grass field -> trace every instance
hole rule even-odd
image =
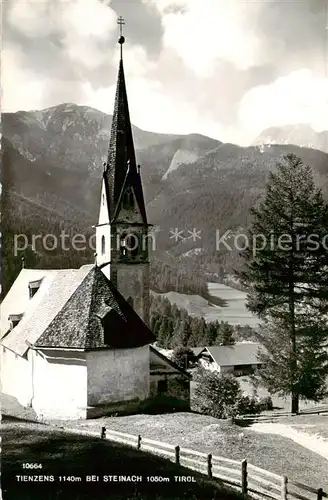
[[[84,500],[89,499],[108,500],[237,500],[241,496],[236,492],[225,488],[217,481],[210,481],[199,474],[147,453],[99,439],[67,434],[46,427],[39,424],[26,424],[6,422],[2,426],[2,491],[4,500],[53,500],[57,499]],[[143,477],[141,482],[103,482],[103,476],[116,476],[134,475]],[[17,481],[16,475],[21,476],[47,475],[55,477],[53,482],[29,482]],[[149,476],[158,476],[169,478],[169,482],[147,482]],[[176,482],[174,476],[192,476],[196,482]],[[23,469],[24,463],[33,463],[42,464],[42,469]],[[99,482],[86,482],[86,475],[99,476]],[[59,476],[69,476],[73,480],[64,482],[59,480]]]
[[[221,299],[226,303],[226,307],[218,307],[217,311],[213,310],[208,312],[206,319],[209,321],[222,320],[234,325],[238,324],[242,325],[257,326],[259,322],[258,318],[251,314],[246,308],[246,293],[222,284],[214,283],[208,283],[208,288],[210,296],[216,297]]]
[[[169,292],[160,294],[152,293],[155,295],[159,295],[168,299],[171,304],[175,304],[180,308],[186,309],[190,315],[199,317],[203,316],[206,321],[226,321],[234,325],[245,325],[256,326],[259,320],[247,310],[245,305],[246,299],[246,293],[222,284],[214,283],[208,283],[209,292],[214,301],[220,298],[224,304],[223,306],[218,306],[210,303],[205,299],[197,295],[192,295],[175,292]]]
[[[291,479],[316,487],[321,487],[328,489],[327,461],[322,457],[295,443],[291,440],[277,435],[256,433],[248,428],[242,428],[224,421],[207,416],[189,413],[177,413],[173,414],[151,415],[138,415],[119,417],[111,417],[77,423],[67,422],[67,425],[78,426],[98,431],[103,425],[113,430],[135,434],[173,444],[238,460],[247,458],[250,463],[281,475],[286,475]],[[245,437],[241,440],[239,436],[242,431]]]

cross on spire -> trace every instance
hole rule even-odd
[[[119,26],[120,36],[124,35],[123,34],[123,27],[125,24],[124,18],[121,16],[119,16],[118,20],[117,18],[117,23]]]
[[[121,60],[122,58],[122,46],[125,41],[125,39],[123,35],[123,27],[125,24],[124,18],[122,16],[119,16],[118,20],[117,18],[117,24],[119,25],[120,37],[118,41],[120,45],[120,50]]]

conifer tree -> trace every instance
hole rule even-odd
[[[218,337],[220,340],[219,339],[220,344],[225,345],[232,345],[235,343],[234,334],[234,330],[233,326],[226,322],[221,322],[219,329]]]
[[[205,341],[203,345],[206,346],[216,345],[220,327],[218,322],[214,321],[207,324],[207,329]]]
[[[191,333],[190,323],[187,317],[185,320],[181,322],[176,336],[174,339],[174,345],[177,346],[187,346],[192,332]]]
[[[170,344],[170,327],[169,322],[167,317],[163,317],[158,333],[157,340],[160,346],[164,348],[168,348]]]
[[[296,414],[299,410],[299,398],[302,394],[300,382],[304,377],[300,372],[300,365],[307,371],[310,365],[301,361],[303,355],[300,341],[309,336],[307,343],[309,349],[321,318],[327,318],[328,308],[328,282],[327,278],[328,260],[327,244],[328,226],[328,208],[323,199],[321,192],[315,187],[311,168],[303,164],[301,159],[290,153],[284,157],[284,161],[278,164],[275,172],[269,174],[265,197],[251,212],[253,218],[248,247],[242,254],[245,259],[245,266],[242,272],[237,273],[243,285],[248,287],[247,307],[261,319],[272,321],[277,337],[276,342],[283,351],[279,355],[273,341],[270,345],[273,360],[288,377],[289,382],[288,391],[291,395],[291,411]],[[311,327],[304,329],[300,321],[305,307],[311,319]],[[280,379],[273,380],[279,390]],[[288,387],[284,387],[285,395]]]

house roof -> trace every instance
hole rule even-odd
[[[35,343],[35,347],[54,347],[88,349],[107,348],[111,347],[118,348],[139,347],[155,341],[154,335],[129,304],[97,266],[94,266],[79,285],[66,303]]]
[[[191,349],[193,352],[195,356],[197,356],[206,348],[204,347],[192,347]]]
[[[150,344],[150,349],[151,359],[153,354],[157,360],[164,362],[163,363],[167,365],[168,365],[173,368],[184,376],[190,379],[192,378],[191,374],[182,368],[181,368],[174,362],[165,356],[154,347]]]
[[[202,353],[206,350],[209,352],[215,362],[220,366],[248,365],[251,364],[259,364],[258,353],[261,348],[260,344],[252,342],[241,342],[233,345],[219,346],[210,346],[203,349]]]
[[[47,347],[83,348],[116,347],[134,347],[155,341],[152,333],[112,284],[97,267],[92,264],[83,266],[79,269],[59,270],[35,270],[23,269],[10,289],[1,306],[1,329],[2,345],[23,357],[29,347],[28,344]],[[38,279],[43,279],[40,288],[32,298],[29,297],[28,283]],[[9,315],[24,313],[21,321],[10,331]],[[104,327],[106,331],[106,339],[109,343],[105,345],[103,341]]]

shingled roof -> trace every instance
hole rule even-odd
[[[78,269],[74,269],[62,270],[58,269],[52,270],[46,270],[22,269],[19,275],[1,304],[1,329],[2,345],[23,357],[29,348],[27,344],[36,342],[67,301],[72,294],[93,266],[94,265],[85,265]],[[30,282],[37,280],[42,280],[40,288],[34,296],[30,299],[28,286]],[[10,314],[23,314],[23,317],[16,327],[10,330],[10,323],[8,318]]]
[[[134,145],[128,103],[125,81],[123,62],[122,57],[120,60],[112,123],[110,140],[106,168],[104,174],[107,195],[108,211],[111,222],[113,220],[122,191],[127,179],[128,183],[133,189],[144,224],[147,224],[147,220],[143,193],[140,175],[137,169]]]
[[[48,347],[89,349],[108,348],[126,348],[139,347],[154,342],[155,338],[151,331],[108,279],[104,275],[98,267],[94,266],[83,280],[67,302],[35,343],[35,347]]]

